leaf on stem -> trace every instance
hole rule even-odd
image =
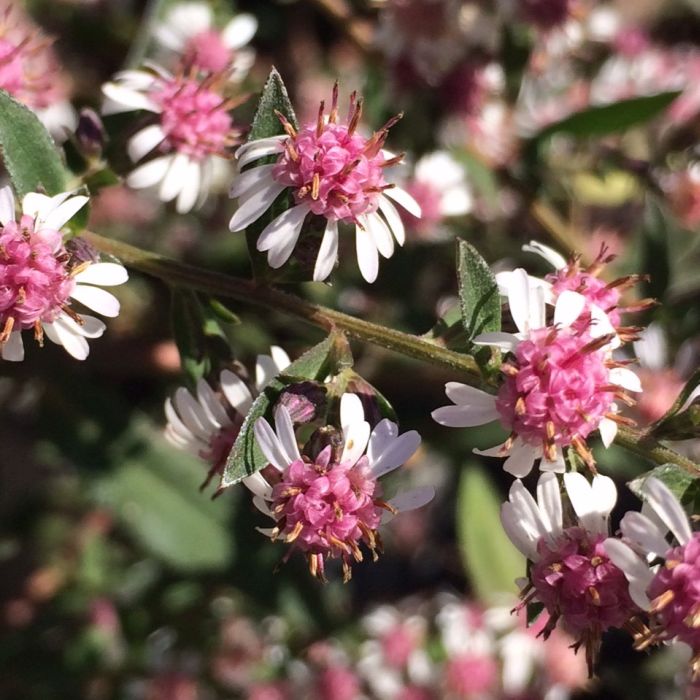
[[[272,409],[279,395],[286,386],[304,380],[322,381],[330,374],[335,374],[341,369],[352,365],[352,358],[347,340],[343,333],[332,332],[329,337],[309,350],[287,367],[283,373],[273,379],[263,390],[255,400],[242,425],[237,438],[228,457],[220,485],[220,489],[230,486],[265,467],[268,463],[258,446],[254,434],[254,424],[260,417],[272,418]]]
[[[685,470],[675,464],[669,463],[657,467],[628,483],[628,488],[639,497],[643,499],[642,488],[645,482],[649,477],[653,477],[663,482],[686,508],[692,513],[696,513],[700,505],[700,479],[694,477]]]

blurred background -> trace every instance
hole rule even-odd
[[[311,579],[300,557],[281,565],[283,548],[254,531],[262,523],[247,494],[233,487],[212,501],[213,489],[199,491],[206,469],[201,462],[165,444],[163,402],[183,381],[171,326],[171,289],[133,272],[129,284],[117,290],[123,309],[85,363],[76,363],[57,346],[31,347],[23,364],[4,363],[0,371],[0,697],[171,700],[329,698],[683,698],[684,661],[672,648],[637,654],[624,632],[605,637],[598,679],[590,681],[563,632],[544,644],[510,611],[524,564],[502,534],[496,513],[510,482],[497,461],[472,456],[472,449],[497,443],[500,427],[445,431],[430,420],[430,411],[444,403],[443,383],[460,377],[368,346],[355,346],[356,369],[392,402],[404,430],[418,429],[425,442],[401,478],[439,489],[433,504],[395,519],[385,532],[385,552],[378,562],[358,564],[348,585],[333,570],[326,586]],[[694,0],[596,2],[584,0],[384,0],[253,0],[235,3],[211,0],[217,27],[241,12],[256,18],[255,61],[237,91],[253,95],[233,115],[245,128],[271,66],[279,68],[301,120],[312,118],[338,78],[342,102],[353,89],[365,94],[364,123],[375,129],[400,110],[405,116],[391,132],[388,148],[408,155],[397,175],[424,207],[424,220],[409,222],[407,246],[382,264],[378,283],[366,285],[354,265],[351,235],[332,285],[296,284],[296,292],[332,307],[414,333],[426,333],[455,304],[454,240],[469,240],[497,270],[523,265],[534,275],[549,272],[543,260],[520,250],[532,238],[591,262],[603,245],[618,256],[606,274],[648,273],[635,294],[662,302],[633,321],[652,325],[637,353],[645,393],[630,414],[643,426],[666,412],[696,364],[700,344],[700,152],[700,16]],[[41,30],[53,38],[65,96],[76,108],[101,106],[100,86],[122,67],[160,56],[151,35],[174,2],[122,0],[32,0],[24,8]],[[91,230],[215,270],[249,276],[245,236],[227,231],[233,205],[225,196],[230,172],[224,172],[201,210],[180,216],[147,192],[130,190],[115,178],[94,183]],[[233,309],[242,322],[225,328],[236,358],[251,369],[256,355],[277,343],[295,357],[323,337],[319,331],[242,305]],[[619,481],[619,513],[639,504],[621,485],[650,466],[616,446],[596,451],[602,471]],[[127,119],[111,118],[106,153],[118,176],[129,172],[123,146],[131,128]],[[440,341],[459,350],[459,331],[445,321]],[[686,441],[678,449],[698,455],[698,445]]]

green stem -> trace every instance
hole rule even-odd
[[[461,380],[470,385],[488,389],[490,383],[483,378],[474,359],[468,355],[458,353],[416,336],[366,321],[320,305],[314,304],[291,294],[270,287],[185,264],[91,232],[84,232],[83,236],[101,252],[115,256],[127,265],[169,283],[185,287],[211,295],[227,298],[262,307],[268,310],[282,312],[328,331],[335,329],[343,331],[349,336],[413,358],[459,372]],[[658,464],[674,463],[695,477],[700,477],[700,466],[641,431],[620,426],[615,441],[630,451]]]

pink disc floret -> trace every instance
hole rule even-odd
[[[665,556],[665,563],[658,570],[647,591],[659,624],[661,628],[658,632],[660,638],[668,640],[675,638],[689,645],[696,655],[700,650],[700,533],[696,532],[685,545],[672,548]]]
[[[158,81],[151,97],[160,107],[161,126],[166,136],[161,148],[165,150],[174,150],[196,160],[201,160],[212,155],[225,155],[228,147],[233,144],[233,122],[228,110],[232,105],[220,94],[205,83],[182,77],[176,77],[168,80]]]
[[[233,56],[233,51],[226,45],[220,32],[214,29],[209,29],[197,33],[188,40],[184,50],[184,58],[185,64],[195,66],[204,72],[218,73],[225,70],[230,66]]]
[[[581,335],[570,329],[543,328],[531,332],[529,338],[519,343],[514,352],[515,358],[503,365],[505,380],[498,394],[496,405],[504,425],[528,444],[535,446],[542,445],[549,453],[557,446],[567,446],[587,437],[610,411],[617,388],[610,385],[606,354],[586,335]]]
[[[362,457],[353,465],[331,461],[331,447],[326,447],[313,462],[303,459],[295,460],[285,469],[279,482],[273,488],[271,509],[278,521],[276,533],[308,555],[311,572],[320,578],[324,577],[324,562],[326,558],[342,558],[346,580],[349,576],[351,559],[359,561],[363,558],[358,544],[363,541],[375,555],[381,544],[376,530],[381,521],[380,487],[371,473],[366,456]]]
[[[8,329],[21,330],[33,328],[39,333],[40,322],[53,323],[67,304],[75,285],[67,267],[69,257],[63,245],[61,232],[45,228],[36,231],[34,218],[24,215],[19,222],[8,221],[0,232],[0,327],[7,335]]]
[[[546,276],[546,280],[552,284],[552,289],[556,296],[565,291],[574,291],[584,296],[589,305],[594,304],[607,313],[610,322],[616,327],[620,324],[620,314],[617,308],[620,302],[621,295],[618,287],[610,285],[585,270],[573,268],[568,266]],[[586,328],[590,322],[590,311],[581,314],[573,326],[577,328]]]
[[[307,203],[312,212],[332,220],[357,223],[360,216],[373,213],[377,210],[381,192],[389,187],[383,176],[383,168],[398,161],[394,159],[386,160],[381,151],[389,128],[397,119],[392,120],[367,139],[356,131],[361,114],[361,103],[353,92],[349,117],[346,123],[338,123],[337,100],[337,85],[333,93],[333,102],[329,118],[324,117],[322,102],[317,121],[302,126],[298,131],[283,118],[283,123],[288,135],[283,152],[273,170],[273,179],[293,190],[297,204]]]

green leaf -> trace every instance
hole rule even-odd
[[[463,240],[459,240],[457,252],[458,259],[457,270],[462,319],[468,340],[472,340],[477,335],[486,332],[498,332],[501,328],[501,306],[497,283],[487,263],[472,245]]]
[[[504,593],[512,595],[516,593],[515,579],[525,574],[525,559],[510,541],[503,529],[500,519],[501,500],[491,482],[480,468],[471,465],[463,470],[458,490],[456,515],[458,538],[463,562],[478,598],[487,605]]]
[[[186,572],[221,570],[229,564],[233,556],[232,541],[229,533],[231,510],[231,501],[213,501],[198,490],[206,470],[200,462],[181,451],[170,448],[151,427],[139,428],[143,447],[125,459],[111,472],[99,480],[96,491],[99,500],[109,506],[130,536],[155,557],[179,571]]]
[[[649,477],[653,477],[663,482],[684,506],[691,506],[690,512],[697,513],[697,509],[700,504],[700,479],[694,477],[677,465],[669,463],[657,467],[628,483],[630,490],[642,499],[642,489],[645,482]]]
[[[212,298],[208,300],[208,306],[219,320],[230,325],[239,325],[241,322],[239,316],[232,311],[225,305],[216,299]]]
[[[4,91],[0,90],[0,146],[4,163],[19,199],[29,192],[45,191],[50,196],[66,190],[68,177],[60,155],[50,135],[34,113],[12,98]]]
[[[271,411],[281,391],[287,386],[302,380],[311,380],[322,381],[330,374],[336,374],[340,369],[353,365],[347,340],[343,334],[333,332],[328,338],[312,348],[287,367],[284,372],[270,382],[254,401],[242,425],[238,436],[229,455],[219,488],[225,488],[234,484],[265,467],[268,463],[258,446],[254,434],[254,423],[261,417],[271,418]]]
[[[572,114],[559,121],[549,125],[533,137],[532,141],[537,142],[549,137],[557,133],[564,133],[579,137],[600,136],[623,131],[633,126],[647,122],[665,110],[681,93],[680,91],[671,91],[648,96],[638,97],[624,100],[610,104],[590,107]]]
[[[672,406],[666,414],[653,425],[650,432],[660,438],[679,440],[691,439],[700,437],[700,397],[696,397],[686,406],[692,394],[700,385],[700,370],[696,370],[687,382]]]

